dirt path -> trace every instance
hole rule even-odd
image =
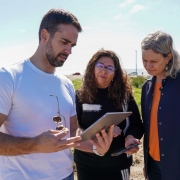
[[[143,157],[143,151],[142,142],[139,148],[139,151],[135,154],[133,156],[133,165],[131,167],[131,175],[130,180],[144,180],[143,171],[144,162]]]

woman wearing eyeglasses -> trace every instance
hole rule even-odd
[[[142,91],[142,116],[145,129],[144,144],[145,173],[145,177],[148,177],[148,180],[180,180],[180,173],[179,169],[180,165],[180,98],[180,57],[178,53],[173,46],[173,41],[172,37],[168,34],[161,31],[157,31],[147,35],[143,40],[141,44],[143,64],[148,73],[152,76],[147,80],[143,86]]]
[[[83,151],[82,144],[75,150],[74,155],[74,160],[76,164],[78,180],[129,180],[130,168],[132,164],[132,157],[130,154],[137,152],[138,148],[134,148],[128,151],[129,155],[125,153],[121,155],[117,156],[111,156],[111,152],[112,153],[120,149],[128,146],[132,144],[139,144],[139,140],[142,136],[144,131],[138,108],[134,99],[132,95],[132,90],[130,85],[128,82],[128,78],[125,72],[121,68],[118,56],[113,52],[113,51],[101,49],[93,55],[88,64],[86,68],[82,86],[76,93],[76,105],[77,115],[79,126],[82,130],[86,129],[103,115],[108,112],[116,112],[131,111],[134,113],[121,123],[116,126],[115,129],[120,129],[122,130],[121,134],[117,136],[116,132],[114,133],[114,137],[111,144],[109,148],[110,149],[103,153],[99,152],[99,147],[93,146],[89,153]]]

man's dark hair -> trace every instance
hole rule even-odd
[[[54,33],[58,31],[58,26],[61,24],[71,24],[75,26],[77,28],[78,32],[81,32],[82,30],[80,23],[79,23],[77,18],[71,13],[68,11],[61,9],[51,9],[46,13],[42,19],[39,30],[39,43],[41,39],[41,32],[44,28],[45,29],[50,33],[51,37],[53,37]]]

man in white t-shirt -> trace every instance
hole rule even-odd
[[[93,152],[92,145],[96,145],[98,150],[102,153],[107,151],[112,140],[112,134],[113,128],[111,127],[109,133],[102,132],[102,137],[98,136],[99,142],[91,141],[93,142],[77,143],[81,138],[78,136],[74,137],[77,128],[77,124],[75,106],[74,89],[72,83],[64,76],[56,72],[56,67],[61,67],[71,53],[71,49],[76,45],[78,34],[82,29],[76,17],[69,12],[61,9],[51,9],[44,16],[41,22],[39,30],[39,44],[37,49],[32,57],[7,68],[0,69],[0,125],[1,129],[0,136],[0,180],[15,180],[19,179],[38,180],[73,180],[72,155],[70,149],[71,147],[75,148],[81,144],[83,150]],[[60,131],[55,130],[57,125],[52,121],[53,117],[61,115],[63,125],[67,127]]]

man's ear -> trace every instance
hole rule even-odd
[[[41,36],[41,41],[45,43],[48,41],[49,35],[48,31],[46,29],[42,29],[41,34],[40,38]]]

